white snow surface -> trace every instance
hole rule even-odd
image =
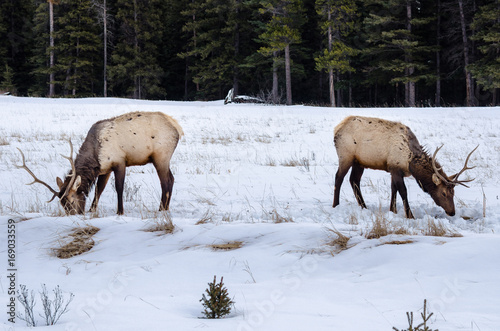
[[[325,108],[305,106],[223,105],[223,101],[199,102],[142,101],[123,99],[48,99],[0,97],[0,299],[3,309],[1,323],[3,330],[28,329],[19,318],[15,325],[7,321],[8,286],[7,227],[9,218],[16,220],[16,252],[17,284],[23,284],[37,293],[45,283],[50,292],[57,284],[66,293],[74,293],[74,299],[58,324],[40,330],[311,330],[368,331],[408,328],[406,312],[413,311],[418,325],[425,298],[432,313],[429,327],[441,330],[500,330],[500,108]],[[65,216],[58,202],[45,203],[52,195],[43,185],[24,185],[33,181],[26,171],[15,167],[22,162],[17,148],[23,149],[28,165],[38,177],[55,187],[55,177],[63,177],[69,170],[69,162],[61,156],[69,153],[68,137],[78,150],[93,122],[135,110],[165,112],[178,120],[185,132],[170,162],[176,180],[169,214],[176,228],[172,234],[144,231],[164,216],[157,211],[160,199],[160,184],[153,165],[127,168],[124,216],[116,216],[116,197],[112,177],[100,201],[98,215]],[[448,176],[460,170],[468,153],[479,144],[468,164],[476,167],[462,176],[475,179],[468,188],[458,186],[455,191],[456,216],[447,216],[411,177],[405,179],[415,220],[406,219],[398,196],[398,215],[389,212],[390,174],[367,169],[360,184],[368,209],[358,207],[346,175],[338,208],[332,208],[334,176],[339,162],[333,144],[333,128],[346,116],[355,114],[396,120],[408,125],[430,153],[443,144],[438,158]],[[214,276],[221,277],[235,304],[230,315],[222,319],[204,319],[200,299]],[[52,250],[62,246],[73,229],[89,225],[101,228],[93,238],[96,245],[87,253],[67,259],[58,259]],[[391,226],[408,230],[406,234],[369,239],[365,236],[377,218],[386,220]],[[335,237],[332,228],[351,238],[345,251],[329,245]],[[446,228],[451,236],[425,236],[429,221]],[[241,241],[242,248],[226,251],[214,250],[210,245]],[[36,313],[42,313],[42,305],[37,295]],[[42,317],[37,316],[39,326],[44,326]],[[24,312],[18,301],[18,312]]]

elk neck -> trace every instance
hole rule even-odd
[[[92,187],[95,183],[100,171],[100,165],[98,157],[100,146],[96,136],[97,132],[93,126],[89,132],[75,159],[76,174],[81,177],[81,184],[79,189],[87,196]]]
[[[432,179],[432,175],[434,174],[434,170],[432,164],[432,158],[420,145],[418,150],[412,150],[413,154],[411,159],[409,163],[409,169],[412,175],[415,179],[421,188],[424,192],[429,193],[434,190],[436,186]],[[447,178],[447,176],[442,170],[438,170],[443,177]],[[436,162],[437,167],[441,168],[438,162]]]

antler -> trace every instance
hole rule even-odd
[[[437,167],[435,162],[437,153],[443,146],[442,144],[441,146],[437,148],[432,157],[432,165],[435,173],[437,177],[446,183],[451,184],[450,180],[441,175],[438,171],[442,169],[442,167],[438,168]]]
[[[61,197],[61,199],[67,195],[69,191],[73,186],[74,183],[76,179],[76,169],[73,158],[73,145],[71,141],[71,139],[69,139],[70,149],[70,154],[69,156],[65,156],[61,154],[62,157],[68,160],[69,160],[70,163],[72,168],[71,173],[69,176],[71,177],[69,184],[68,184],[64,193]]]
[[[52,187],[45,182],[38,179],[34,174],[27,166],[25,160],[25,156],[21,149],[17,148],[21,154],[22,158],[22,163],[24,164],[20,165],[22,166],[16,165],[17,168],[26,170],[33,178],[35,180],[27,185],[31,185],[35,183],[39,183],[47,187],[53,194],[52,198],[48,201],[46,202],[50,202],[60,193],[56,191],[52,188]]]
[[[479,146],[479,145],[471,151],[468,155],[466,159],[465,164],[461,171],[459,171],[456,175],[452,176],[453,180],[449,181],[451,180],[448,178],[443,177],[439,172],[442,168],[437,167],[435,162],[437,153],[443,146],[442,144],[441,146],[437,148],[432,157],[432,165],[435,173],[440,179],[448,184],[453,185],[462,185],[466,187],[470,187],[464,184],[465,183],[470,182],[474,180],[475,179],[463,180],[459,181],[458,178],[461,174],[467,170],[469,170],[474,168],[476,167],[468,167],[467,165],[471,155]]]
[[[465,186],[466,187],[470,187],[464,184],[465,183],[470,182],[474,180],[475,179],[463,180],[459,181],[458,179],[461,174],[467,170],[469,170],[475,168],[475,166],[473,167],[468,167],[467,165],[471,155],[479,146],[478,144],[468,155],[465,161],[465,164],[463,168],[455,175],[453,181],[451,182],[455,185],[459,185],[458,184]]]

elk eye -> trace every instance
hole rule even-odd
[[[442,196],[445,197],[447,196],[445,191],[444,193],[443,191]]]

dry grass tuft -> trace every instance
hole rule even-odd
[[[379,212],[375,214],[375,220],[373,220],[373,224],[371,229],[370,229],[366,235],[367,240],[368,239],[377,239],[386,236],[392,232],[389,229],[389,223],[391,223],[387,220],[382,212]]]
[[[161,217],[153,220],[154,224],[150,227],[144,230],[144,231],[149,232],[163,232],[163,234],[170,234],[174,232],[175,228],[173,224],[173,222],[169,213],[167,212],[161,212]]]
[[[210,222],[212,222],[213,214],[210,210],[207,210],[202,216],[195,224],[197,225],[206,224]]]
[[[243,246],[243,242],[241,241],[230,241],[230,242],[222,244],[216,244],[208,245],[208,247],[209,247],[216,251],[228,251],[238,249],[242,247]]]
[[[351,238],[346,236],[339,231],[335,229],[329,229],[327,230],[331,232],[336,236],[330,240],[327,244],[328,245],[337,248],[335,252],[336,253],[338,253],[349,248],[348,243]]]
[[[88,251],[93,247],[95,243],[91,236],[95,235],[100,229],[93,226],[86,226],[88,227],[74,229],[72,233],[69,234],[70,237],[73,237],[72,241],[59,248],[52,249],[58,258],[65,259],[82,254]]]
[[[396,240],[385,242],[382,244],[389,245],[397,245],[410,244],[414,242],[414,241],[409,239],[407,240]]]
[[[275,223],[277,224],[282,223],[292,223],[294,222],[292,217],[288,216],[289,217],[280,215],[276,209],[273,209],[270,214],[271,214],[271,220]]]
[[[428,236],[445,237],[462,237],[461,233],[451,231],[451,230],[446,227],[442,222],[436,221],[433,219],[429,219],[427,223],[427,227],[424,231],[424,235]]]

